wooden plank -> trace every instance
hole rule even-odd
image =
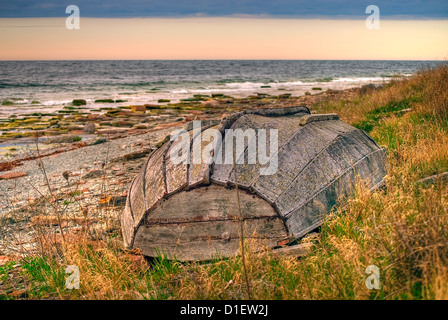
[[[336,133],[331,123],[324,123],[312,123],[304,127],[291,136],[289,140],[280,148],[278,156],[278,170],[274,175],[268,176],[260,176],[253,182],[253,189],[264,198],[273,203],[274,203],[281,194],[289,187],[292,182],[308,163],[312,161],[319,153],[330,145],[339,134],[344,134],[347,132],[355,130],[353,127],[336,127],[339,129]]]
[[[221,163],[215,163],[213,167],[213,172],[211,178],[212,181],[221,184],[227,184],[229,180],[229,176],[233,168],[233,163],[226,163],[225,158],[225,151],[227,147],[226,145],[225,134],[223,136],[221,145],[217,152],[221,160]],[[236,129],[238,128],[244,130],[251,128],[254,124],[250,116],[242,115],[233,123],[230,129]],[[233,143],[233,152],[235,155],[235,159],[239,159],[244,152],[236,154],[236,145],[237,144]],[[245,147],[247,144],[245,141]]]
[[[145,185],[145,206],[147,211],[154,207],[159,200],[166,194],[165,183],[164,161],[163,161],[165,153],[170,145],[169,143],[165,143],[164,145],[154,152],[152,156],[148,161],[146,168]],[[135,224],[140,222],[134,215]]]
[[[254,181],[260,174],[261,168],[266,168],[270,164],[261,164],[258,157],[260,151],[264,154],[269,154],[269,157],[270,161],[277,155],[279,150],[286,141],[290,139],[292,133],[300,129],[299,117],[280,117],[272,118],[257,116],[253,116],[256,126],[254,126],[257,136],[250,142],[256,145],[256,164],[249,164],[248,159],[250,149],[246,143],[244,154],[240,157],[240,161],[244,164],[236,164],[238,184],[243,187],[248,188],[252,185]],[[260,129],[266,130],[266,150],[259,150],[259,145],[258,145],[260,137],[258,133]],[[272,148],[274,149],[272,154],[269,153],[271,149],[270,141],[271,134],[271,130],[277,130],[277,148]],[[234,170],[232,167],[232,171],[229,176],[229,180],[233,185],[235,181]]]
[[[272,254],[275,256],[279,256],[282,257],[287,256],[302,257],[308,255],[310,251],[313,246],[313,243],[309,242],[309,243],[298,244],[296,245],[279,248],[272,250]]]
[[[140,227],[136,234],[134,247],[141,249],[143,254],[149,256],[156,256],[158,252],[164,252],[169,259],[175,257],[181,260],[209,260],[217,256],[228,256],[235,255],[238,250],[240,240],[239,235],[239,221],[235,220],[228,220],[224,221],[208,221],[193,223],[160,224],[144,225]],[[279,240],[283,240],[287,235],[285,231],[283,223],[277,216],[273,218],[253,219],[244,221],[245,227],[246,238],[252,238],[261,239],[267,247],[271,247],[275,246]]]
[[[182,162],[176,165],[171,159],[170,155],[172,150],[181,146],[186,142],[181,139],[177,139],[173,141],[166,154],[165,161],[165,168],[167,191],[167,196],[186,186],[187,184],[187,171],[188,167],[187,163]],[[191,145],[192,131],[189,132],[190,140],[188,143],[188,150]]]
[[[367,144],[363,143],[360,138],[366,140],[359,130],[355,130],[349,132],[343,136],[336,139],[322,151],[315,156],[299,173],[283,193],[279,196],[275,202],[280,214],[284,216],[310,199],[315,193],[324,188],[359,160],[372,151]],[[362,176],[368,176],[371,172],[363,172]]]
[[[123,239],[125,248],[129,249],[133,246],[132,245],[134,234],[134,223],[129,204],[129,199],[128,197],[125,207],[121,220],[122,228]]]
[[[425,186],[437,185],[440,182],[442,184],[446,183],[448,180],[448,172],[444,172],[444,173],[434,175],[423,178],[418,180],[417,183],[421,184]]]
[[[254,130],[255,136],[250,139],[245,138],[244,145],[244,152],[235,156],[238,175],[238,185],[245,187],[249,187],[256,176],[259,174],[261,166],[258,159],[255,164],[249,164],[248,158],[249,150],[248,146],[252,144],[255,146],[256,157],[258,157],[258,130],[262,129],[266,130],[267,137],[266,142],[266,148],[270,151],[270,130],[274,129],[278,130],[278,145],[282,145],[284,141],[288,139],[291,134],[300,127],[299,120],[300,116],[279,117],[271,118],[258,115],[244,115],[234,122],[230,129],[234,130],[241,129],[243,132],[248,129]],[[212,181],[225,184],[229,182],[234,185],[233,164],[216,164],[214,170],[212,177]],[[223,147],[220,152],[224,161],[224,153],[226,146],[223,142]],[[234,151],[236,146],[234,145]]]
[[[143,217],[145,213],[145,198],[143,186],[143,167],[135,178],[133,182],[132,186],[130,190],[129,203],[133,218],[134,222],[134,227],[136,227]]]
[[[312,122],[322,121],[335,120],[339,120],[339,116],[337,114],[333,113],[331,114],[312,114],[303,116],[300,120],[300,125],[302,125],[303,126]]]
[[[290,122],[299,125],[299,119],[303,116],[310,113],[308,108],[304,106],[293,106],[295,107],[265,109],[247,110],[243,112],[236,113],[222,120],[222,121],[218,127],[223,133],[227,128],[235,129],[239,128],[243,130],[250,128],[256,128],[258,127],[253,125],[258,121],[259,123],[263,122],[278,123],[278,117],[288,118]],[[230,172],[233,168],[233,164],[216,163],[213,167],[212,181],[221,184],[228,184],[229,178],[234,179]],[[218,152],[224,160],[225,143],[223,138],[222,148]],[[238,159],[245,155],[239,154],[234,158]],[[279,126],[271,125],[271,128],[279,128]],[[289,125],[282,127],[282,129],[286,129]],[[251,124],[251,121],[255,121],[256,122]]]
[[[386,173],[386,169],[384,161],[385,154],[383,149],[379,149],[367,155],[361,159],[352,167],[347,170],[339,177],[312,197],[295,209],[285,215],[288,230],[296,237],[301,237],[321,224],[325,217],[330,212],[340,196],[353,194],[355,186],[357,174],[361,174],[361,178],[369,178],[370,182],[370,186],[372,189],[380,185]]]
[[[147,219],[148,223],[189,222],[197,222],[211,220],[222,220],[233,219],[239,215],[235,190],[212,184],[212,185],[193,189],[175,194],[168,199],[164,199],[151,213]],[[244,218],[271,217],[277,216],[277,214],[270,204],[257,196],[240,190],[240,204],[242,213]]]
[[[194,163],[193,158],[193,152],[191,153],[190,158],[190,163],[188,175],[188,184],[190,188],[197,186],[201,184],[210,184],[210,177],[211,163],[205,163],[203,155],[204,151],[209,145],[214,143],[213,142],[207,141],[201,141],[200,158],[200,163]],[[217,130],[218,126],[214,126],[203,131],[202,136],[209,134],[207,133],[220,132]],[[194,146],[194,142],[198,139],[202,139],[202,137],[198,136],[193,139],[192,146]]]

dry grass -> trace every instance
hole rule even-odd
[[[386,147],[389,155],[389,172],[384,189],[370,193],[360,180],[354,197],[343,199],[345,205],[337,208],[336,213],[321,226],[320,235],[309,255],[301,259],[276,257],[268,250],[259,252],[261,244],[246,240],[244,251],[252,298],[257,299],[448,299],[448,186],[440,182],[431,186],[424,186],[416,182],[419,178],[448,170],[448,65],[433,70],[424,70],[408,79],[394,80],[384,88],[368,90],[359,94],[349,101],[327,101],[315,107],[320,112],[338,112],[343,120],[366,130],[382,146]],[[138,255],[124,252],[113,242],[106,239],[92,242],[86,235],[73,241],[68,237],[66,246],[60,249],[60,255],[41,255],[22,263],[29,282],[29,295],[36,298],[51,297],[67,299],[246,299],[247,295],[242,256],[214,261],[206,264],[171,261],[162,258],[149,262]],[[79,290],[66,290],[64,269],[68,264],[80,267],[81,286]],[[369,264],[379,266],[381,285],[380,290],[370,290],[365,286],[366,268]],[[410,112],[400,111],[411,108]]]

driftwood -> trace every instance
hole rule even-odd
[[[385,152],[366,133],[339,120],[336,114],[311,114],[306,107],[291,107],[291,108],[251,110],[234,114],[224,119],[220,123],[210,122],[201,132],[205,134],[210,129],[218,129],[223,139],[216,153],[224,158],[226,129],[266,129],[268,146],[270,140],[269,129],[278,129],[278,152],[269,155],[269,160],[278,157],[278,170],[272,175],[261,175],[262,164],[214,163],[208,164],[182,163],[176,164],[169,160],[170,151],[179,141],[167,141],[150,155],[146,164],[135,178],[130,187],[122,220],[122,228],[125,247],[141,249],[143,255],[154,256],[161,254],[181,260],[207,260],[221,256],[231,256],[237,253],[239,244],[237,203],[234,190],[236,173],[246,237],[260,239],[268,248],[277,248],[284,243],[302,237],[320,225],[342,195],[349,195],[353,193],[357,177],[368,181],[372,190],[380,186],[386,173]],[[251,142],[247,138],[242,152],[234,157],[241,160],[248,158]],[[189,130],[191,146],[198,138],[198,132]]]
[[[437,185],[439,182],[443,184],[447,182],[448,182],[448,172],[444,172],[444,173],[434,175],[423,178],[417,181],[417,183],[421,184],[426,186]]]
[[[272,254],[275,256],[289,256],[298,258],[304,256],[306,256],[310,251],[313,245],[312,243],[302,243],[304,244],[299,244],[291,246],[283,247],[272,250]]]

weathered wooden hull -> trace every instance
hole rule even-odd
[[[178,141],[168,142],[151,154],[145,166],[132,182],[122,220],[122,227],[125,246],[140,248],[146,256],[155,256],[162,254],[182,260],[207,260],[220,255],[229,257],[238,251],[238,213],[235,189],[228,189],[237,183],[240,190],[240,202],[244,219],[246,237],[256,237],[263,240],[268,247],[275,247],[286,239],[299,238],[320,225],[342,195],[353,194],[356,178],[367,180],[372,189],[380,186],[386,173],[385,152],[365,133],[339,120],[338,115],[311,115],[306,107],[293,108],[253,110],[232,115],[217,125],[202,130],[202,135],[213,128],[219,130],[223,138],[215,156],[225,157],[227,129],[266,129],[266,142],[270,143],[270,129],[277,129],[277,152],[269,155],[269,159],[277,158],[278,170],[270,175],[260,174],[263,164],[239,164],[238,159],[247,159],[252,146],[250,137],[245,141],[243,151],[235,156],[235,163],[174,164],[168,156]],[[189,131],[192,146],[200,131]]]

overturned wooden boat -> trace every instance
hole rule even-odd
[[[381,148],[364,132],[341,121],[336,114],[311,114],[305,106],[284,108],[250,110],[234,114],[217,123],[209,123],[206,127],[186,129],[183,136],[188,138],[188,153],[180,152],[188,161],[172,161],[173,150],[178,152],[181,139],[171,139],[151,154],[143,168],[131,184],[122,220],[122,229],[125,246],[129,248],[139,248],[144,255],[153,257],[160,255],[181,260],[207,260],[220,256],[231,256],[236,254],[239,248],[238,217],[243,217],[246,238],[260,238],[269,247],[274,248],[302,237],[322,224],[327,214],[331,212],[340,196],[353,194],[356,178],[364,179],[374,189],[382,185],[386,170],[385,150]],[[265,145],[273,147],[263,161],[249,162],[250,152],[261,150],[261,144],[254,141],[258,138],[254,132],[264,132]],[[232,144],[234,137],[227,139],[230,133],[238,131],[246,137],[243,147]],[[205,143],[197,144],[204,136],[213,137],[214,149]],[[278,164],[276,170],[267,173],[263,171],[275,158]],[[199,147],[201,162],[194,161],[194,150]],[[223,161],[229,149],[234,161]],[[206,156],[212,156],[213,162],[205,161]],[[239,198],[236,197],[235,186],[239,188]]]

